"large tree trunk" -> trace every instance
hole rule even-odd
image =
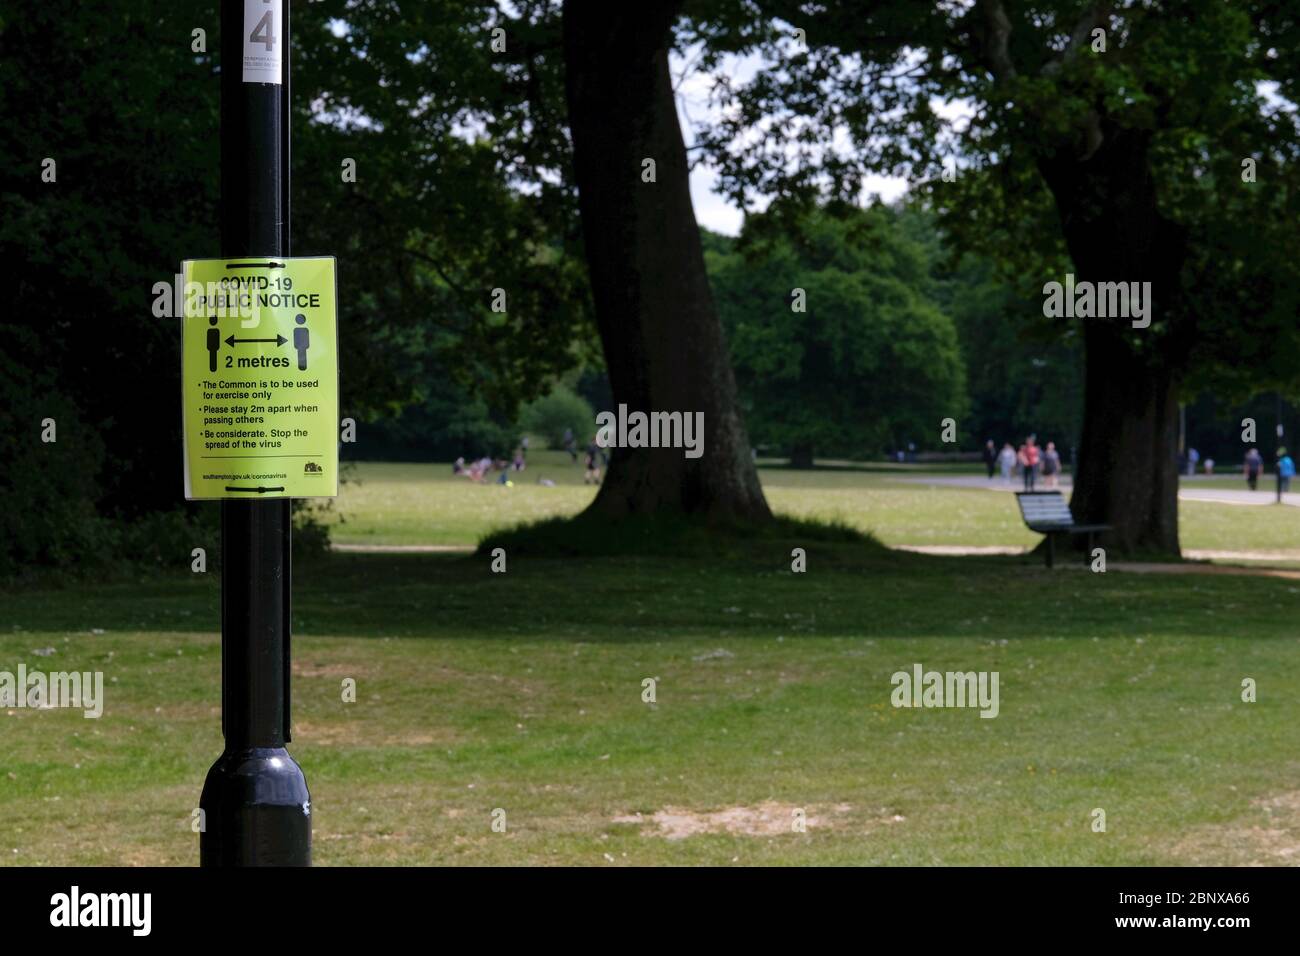
[[[704,412],[703,456],[688,460],[681,449],[617,448],[592,509],[611,515],[675,511],[749,521],[771,518],[752,462],[750,447],[736,401],[736,385],[706,274],[700,238],[690,197],[685,149],[678,121],[668,64],[671,29],[681,3],[610,3],[605,0],[565,0],[563,22],[567,96],[582,223],[597,320],[615,404],[625,403],[630,411]],[[654,160],[654,182],[643,182],[644,160]]]
[[[1109,551],[1179,554],[1177,510],[1177,387],[1193,331],[1179,314],[1180,274],[1187,253],[1184,229],[1161,214],[1150,169],[1149,134],[1097,125],[1090,151],[1082,159],[1064,150],[1038,163],[1054,195],[1078,282],[1151,282],[1151,328],[1134,328],[1127,318],[1082,318],[1086,368],[1083,426],[1070,509],[1078,523],[1111,524],[1115,530],[1101,539]]]
[[[1084,420],[1070,509],[1079,523],[1112,525],[1116,529],[1099,540],[1110,551],[1122,553],[1147,552],[1178,554],[1177,476],[1178,406],[1171,371],[1151,368],[1124,340],[1125,332],[1093,322],[1084,327],[1086,361]]]

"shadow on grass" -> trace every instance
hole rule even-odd
[[[760,545],[775,548],[789,543],[790,549],[825,543],[854,546],[866,557],[893,554],[870,535],[842,523],[799,519],[781,516],[762,524],[699,519],[683,514],[635,515],[613,520],[588,510],[573,516],[552,517],[489,533],[480,543],[476,553],[483,557],[502,547],[507,553],[551,557],[638,555],[644,556],[712,558],[741,557]]]
[[[654,537],[633,554],[600,553],[603,541],[586,542],[596,553],[529,552],[564,532],[563,524],[550,522],[487,539],[483,548],[506,547],[506,572],[493,573],[490,555],[336,553],[294,567],[294,634],[312,639],[334,637],[473,639],[532,642],[609,643],[647,641],[755,639],[797,642],[802,638],[950,638],[989,641],[1043,638],[1213,637],[1220,640],[1294,638],[1295,582],[1271,578],[1087,572],[1061,568],[1051,572],[1025,556],[946,557],[892,551],[857,533],[787,521],[751,538],[713,537],[701,551],[673,550],[699,531]],[[61,589],[0,593],[0,644],[11,657],[55,642],[58,634],[94,636],[94,631],[218,634],[220,629],[218,575],[158,574]],[[792,548],[806,549],[806,572],[792,571]]]

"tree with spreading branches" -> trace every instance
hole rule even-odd
[[[866,173],[904,175],[939,213],[942,225],[960,246],[996,254],[1004,272],[1029,289],[1054,281],[1151,283],[1151,325],[1137,328],[1126,318],[1053,319],[1062,333],[1075,322],[1085,351],[1084,416],[1071,506],[1077,521],[1113,525],[1104,543],[1122,552],[1178,553],[1177,493],[1178,403],[1190,383],[1294,385],[1296,264],[1286,251],[1296,243],[1298,133],[1294,107],[1277,93],[1291,90],[1297,25],[1282,5],[1272,3],[1174,2],[954,2],[925,6],[893,0],[871,3],[756,0],[720,5],[697,21],[697,37],[709,51],[723,118],[703,135],[704,152],[720,169],[724,187],[743,205],[769,195],[779,208],[802,206],[812,196],[856,202]],[[749,82],[732,81],[720,67],[727,52],[761,56],[763,65]]]

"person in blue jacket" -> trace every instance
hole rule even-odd
[[[1285,447],[1279,447],[1277,453],[1277,470],[1278,498],[1279,502],[1283,493],[1289,492],[1290,481],[1296,474],[1296,465]]]

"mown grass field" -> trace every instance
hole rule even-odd
[[[1047,572],[1031,557],[932,557],[855,544],[772,539],[681,558],[510,558],[504,575],[468,553],[336,554],[295,569],[294,752],[311,785],[318,864],[1027,864],[1294,863],[1300,856],[1300,625],[1300,581],[1293,577]],[[75,586],[0,592],[0,669],[102,670],[108,683],[104,717],[93,721],[66,710],[0,712],[0,857],[6,864],[194,864],[198,842],[189,825],[207,767],[220,751],[218,576],[189,574],[186,554],[175,571]],[[548,466],[558,488],[538,488],[533,468],[516,487],[473,486],[435,466],[363,466],[339,502],[340,542],[470,545],[490,527],[580,507],[592,492],[562,466]],[[763,474],[774,507],[873,527],[885,543],[1023,543],[1011,499],[987,491],[902,485],[891,472],[770,472]],[[1001,714],[988,721],[972,710],[899,709],[890,706],[891,675],[918,662],[933,670],[998,670]],[[1183,537],[1229,548],[1256,534],[1300,548],[1286,510],[1205,505],[1216,521],[1186,508]],[[807,547],[808,572],[791,573],[790,550]],[[1258,681],[1258,702],[1241,701],[1242,679]],[[358,701],[342,702],[341,681],[357,680]],[[1092,831],[1094,809],[1106,810],[1106,833]],[[492,831],[493,810],[506,811],[506,833]],[[807,815],[806,833],[791,831],[796,809]],[[642,700],[645,679],[656,680],[654,704]],[[1271,521],[1246,528],[1258,510]]]
[[[363,464],[356,467],[334,514],[333,540],[343,544],[472,546],[488,530],[581,511],[593,498],[596,488],[582,483],[583,470],[561,452],[532,452],[532,465],[521,474],[511,473],[513,488],[491,483],[476,484],[452,474],[449,464]],[[864,469],[841,468],[805,471],[766,466],[761,472],[764,488],[773,509],[797,517],[838,521],[873,535],[890,547],[935,545],[1033,547],[1042,539],[1023,526],[1012,496],[982,488],[963,488],[917,483],[925,474],[976,474],[978,469],[950,467],[941,471],[885,465]],[[1188,500],[1180,506],[1180,534],[1183,548],[1222,550],[1294,550],[1300,559],[1300,507],[1238,506]],[[1191,482],[1191,488],[1245,488],[1244,483],[1214,479]],[[541,477],[557,482],[555,488],[538,485]],[[1271,492],[1259,491],[1261,500],[1271,500]]]

